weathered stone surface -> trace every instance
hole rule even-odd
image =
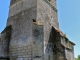
[[[61,41],[61,37],[60,33],[57,32],[56,29],[60,30],[59,29],[59,25],[57,17],[56,0],[11,0],[9,14],[6,27],[11,26],[12,29],[10,30],[6,30],[6,29],[2,32],[0,40],[0,57],[2,57],[3,55],[4,59],[6,55],[10,60],[64,60],[66,59],[66,55],[67,55],[65,51],[66,51],[64,46],[62,46]],[[72,51],[67,50],[67,52],[71,52],[72,58],[73,56],[74,55]],[[70,60],[70,58],[67,59]],[[2,60],[4,60],[3,58]],[[11,38],[8,38],[9,37]]]
[[[43,43],[44,45],[44,41],[42,40],[44,40],[43,35],[43,25],[37,25],[33,24],[33,60],[37,60],[38,59],[42,60],[43,55],[44,51],[43,53],[44,49],[44,47],[42,46],[44,46]]]
[[[9,17],[13,16],[25,10],[32,8],[32,7],[36,7],[37,5],[36,4],[37,4],[37,0],[12,0],[12,2],[11,3],[13,3],[13,4],[10,5],[10,10],[9,10]],[[36,15],[35,13],[34,15]],[[15,1],[13,2],[13,1]],[[14,2],[16,2],[14,3]],[[29,15],[28,16],[29,16]]]
[[[1,34],[0,47],[0,57],[4,58],[8,58],[9,50],[9,44],[11,36],[11,26],[6,27],[4,30],[3,30]]]

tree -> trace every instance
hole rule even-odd
[[[76,60],[80,60],[80,55],[78,55],[77,58],[73,59]]]
[[[80,60],[80,56],[79,54],[77,60]]]

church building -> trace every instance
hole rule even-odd
[[[65,34],[60,31],[58,19],[57,13],[58,11],[56,7],[56,0],[10,0],[10,4],[8,17],[6,26],[4,30],[0,33],[0,60],[74,60],[74,46],[75,44],[68,39]]]

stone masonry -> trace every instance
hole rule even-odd
[[[64,35],[62,32],[62,35],[60,34],[61,32],[59,29],[59,25],[57,16],[56,1],[57,0],[10,0],[10,4],[9,13],[8,17],[7,22],[6,28],[1,32],[0,37],[0,60],[67,60],[65,59],[69,60],[73,60],[67,57],[66,59],[67,53],[65,51],[69,52],[69,50],[72,54],[71,53],[72,58],[74,58],[74,54],[73,53],[75,52],[72,52],[73,50],[68,49],[61,44],[61,41],[65,41],[60,39],[63,38],[61,37],[67,38],[63,36]],[[73,45],[74,47],[74,42]]]

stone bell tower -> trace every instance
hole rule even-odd
[[[57,0],[11,0],[10,6],[8,19],[7,22],[7,26],[5,27],[11,26],[12,30],[11,28],[11,36],[9,44],[9,55],[8,53],[10,60],[53,60],[53,53],[52,48],[48,47],[47,46],[52,43],[49,42],[50,34],[52,26],[58,29],[59,29],[59,26],[57,16],[56,1]]]

